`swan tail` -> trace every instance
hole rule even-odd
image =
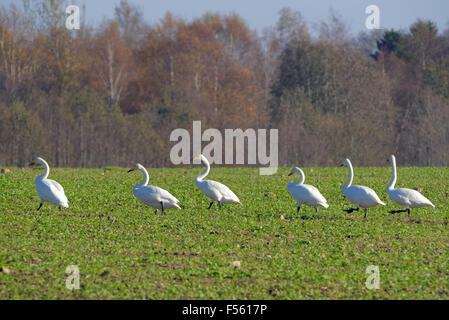
[[[62,198],[59,202],[59,203],[56,204],[59,206],[61,206],[65,208],[69,208],[68,200],[65,196],[63,200]]]
[[[54,204],[61,207],[68,208],[69,208],[69,205],[67,201],[63,201],[61,202],[53,202],[53,204]]]
[[[172,203],[173,207],[175,207],[177,209],[181,210],[181,207],[176,203]]]
[[[325,208],[328,208],[330,206],[326,203],[322,203],[318,204]]]
[[[384,206],[386,206],[386,203],[382,201],[379,201],[378,204]]]

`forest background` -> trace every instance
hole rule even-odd
[[[239,15],[208,13],[189,21],[169,13],[158,23],[150,24],[143,20],[142,11],[130,2],[121,1],[111,19],[105,18],[97,27],[82,22],[79,30],[68,30],[65,26],[65,0],[41,0],[0,7],[0,166],[24,166],[35,156],[42,156],[56,167],[78,167],[129,166],[139,161],[150,167],[171,167],[170,150],[174,144],[168,137],[174,128],[191,129],[193,120],[202,120],[202,129],[279,129],[279,165],[335,166],[348,156],[356,165],[371,166],[385,165],[388,154],[396,153],[402,165],[449,166],[449,29],[440,30],[434,22],[418,19],[406,30],[368,30],[352,38],[347,25],[335,11],[312,32],[300,12],[285,8],[280,11],[277,24],[260,32],[251,29]]]

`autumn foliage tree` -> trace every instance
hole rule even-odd
[[[68,30],[64,27],[66,2],[62,0],[35,0],[32,6],[1,6],[0,14],[0,164],[23,166],[33,155],[43,156],[56,166],[93,167],[111,165],[128,166],[138,161],[153,166],[170,166],[169,153],[173,143],[168,140],[174,128],[191,129],[193,120],[202,120],[202,128],[274,128],[279,129],[279,165],[306,165],[335,166],[348,156],[360,165],[383,165],[387,155],[393,151],[400,156],[404,165],[449,165],[449,30],[440,31],[433,22],[419,19],[406,31],[391,30],[362,34],[355,38],[350,37],[347,24],[333,11],[314,36],[301,13],[288,8],[280,10],[278,23],[258,34],[237,14],[207,13],[189,21],[168,12],[160,21],[150,24],[144,21],[141,8],[123,0],[115,7],[114,16],[97,26],[82,23],[80,30]]]

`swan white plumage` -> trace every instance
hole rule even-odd
[[[42,206],[44,202],[48,202],[57,205],[61,211],[61,207],[69,208],[68,201],[63,188],[58,182],[47,178],[50,172],[50,168],[48,164],[43,158],[37,157],[30,164],[30,166],[37,165],[39,164],[44,166],[45,170],[43,174],[35,178],[35,182],[37,191],[41,201],[37,211],[39,211]]]
[[[287,184],[287,189],[290,194],[297,202],[297,212],[299,212],[301,205],[304,204],[315,208],[316,213],[317,211],[317,207],[321,206],[322,207],[327,208],[329,207],[326,200],[316,187],[310,185],[304,184],[305,178],[304,172],[298,167],[294,167],[289,175],[290,176],[296,173],[300,173],[300,180],[296,182],[291,182]]]
[[[360,207],[365,208],[365,212],[364,219],[366,219],[367,215],[368,208],[374,207],[378,205],[386,206],[386,205],[378,196],[375,191],[368,187],[364,186],[355,185],[351,185],[353,180],[354,174],[352,165],[350,159],[345,159],[344,163],[340,166],[347,166],[349,169],[349,177],[347,182],[342,186],[342,191],[346,198],[356,206],[355,210],[352,208],[344,210],[346,212],[351,213],[354,211],[358,211]]]
[[[164,214],[166,208],[172,208],[181,209],[177,203],[180,201],[176,198],[166,190],[155,186],[148,186],[149,179],[149,175],[146,169],[140,164],[136,164],[134,167],[128,170],[128,173],[137,170],[141,171],[144,175],[144,180],[140,183],[135,185],[133,189],[133,193],[136,198],[146,205],[150,206],[155,208],[155,215],[160,208]]]
[[[397,178],[396,163],[396,159],[394,155],[390,155],[390,160],[392,167],[392,177],[386,189],[389,196],[392,201],[406,208],[405,210],[401,210],[389,211],[392,213],[408,212],[408,216],[410,216],[410,208],[431,207],[435,207],[434,204],[419,192],[415,190],[406,188],[394,188]]]
[[[206,157],[201,154],[193,159],[195,160],[200,159],[202,163],[206,165],[206,170],[195,178],[195,182],[196,186],[200,189],[202,193],[212,200],[208,208],[209,209],[211,208],[214,202],[218,202],[220,209],[222,204],[230,204],[232,203],[241,204],[239,199],[228,187],[223,184],[216,181],[210,180],[203,180],[208,174],[210,170],[210,166],[209,162]]]

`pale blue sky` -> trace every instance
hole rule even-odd
[[[429,19],[437,23],[439,30],[447,29],[449,20],[449,0],[315,0],[188,0],[128,0],[142,8],[146,22],[156,23],[169,11],[178,16],[189,20],[200,16],[208,11],[224,13],[236,12],[248,23],[251,28],[259,31],[268,26],[274,26],[278,18],[278,13],[281,8],[286,7],[301,11],[311,28],[314,24],[327,19],[331,7],[335,10],[348,22],[353,33],[365,30],[365,22],[366,18],[365,9],[368,5],[374,4],[380,8],[380,20],[381,28],[407,29],[418,18]],[[86,7],[86,21],[93,23],[99,23],[103,17],[113,18],[114,7],[121,0],[73,0],[74,4],[80,5],[84,3]],[[20,0],[0,0],[0,5],[15,2],[20,4]]]

